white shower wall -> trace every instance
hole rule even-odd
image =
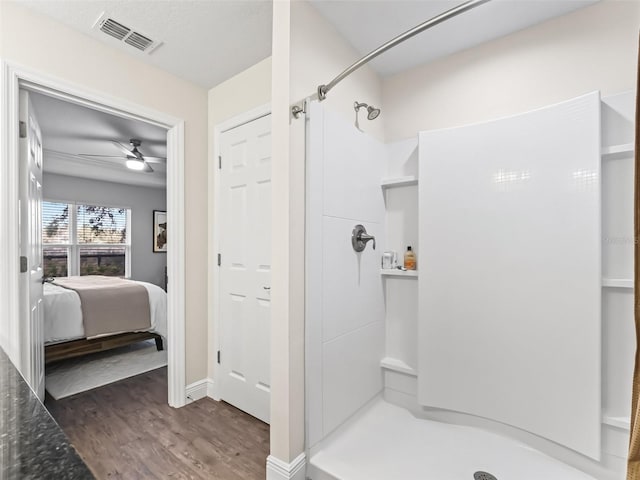
[[[602,164],[602,271],[603,277],[602,300],[602,459],[597,462],[529,434],[476,417],[452,412],[438,411],[419,407],[417,400],[417,347],[418,293],[410,278],[390,278],[386,280],[386,322],[385,355],[390,362],[384,370],[384,399],[408,409],[417,415],[457,424],[474,425],[503,433],[527,443],[540,450],[590,473],[600,479],[623,479],[628,446],[630,399],[635,346],[632,276],[633,264],[633,187],[634,169],[632,145],[635,91],[617,95],[604,97],[601,102],[602,130],[600,135],[603,149]],[[417,186],[390,189],[387,194],[387,241],[389,248],[410,234],[417,221]],[[389,157],[386,177],[394,178],[417,173],[416,153],[410,149],[417,149],[417,138],[412,138],[388,145]],[[429,268],[422,255],[418,255],[418,269],[420,273]],[[623,150],[613,156],[605,152]],[[416,212],[414,218],[402,212]]]
[[[380,184],[385,148],[383,144],[357,129],[339,115],[314,102],[310,106],[307,129],[307,237],[306,366],[307,446],[311,448],[383,390],[382,378],[379,363],[384,351],[384,294],[379,273],[381,252],[384,248],[384,204]],[[356,224],[363,224],[368,232],[376,237],[376,251],[370,241],[363,253],[356,253],[351,246],[351,232]]]
[[[526,113],[472,125],[420,133],[420,245],[428,266],[421,271],[418,331],[419,351],[418,399],[423,405],[468,413],[511,425],[549,439],[595,459],[600,459],[601,371],[600,164],[600,93],[595,92]]]

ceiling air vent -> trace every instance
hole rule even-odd
[[[109,18],[102,22],[99,28],[101,31],[119,40],[123,40],[131,31],[130,29],[113,20]]]
[[[124,41],[128,44],[144,52],[148,48],[153,44],[152,40],[136,32],[132,32],[129,36],[126,37]]]
[[[149,54],[159,46],[162,42],[152,40],[151,38],[136,31],[131,28],[126,26],[121,22],[115,20],[103,12],[94,25],[93,28],[98,30],[145,53]]]

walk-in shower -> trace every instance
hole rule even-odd
[[[366,109],[369,121],[385,110],[385,118],[364,126],[372,130],[388,117],[388,106],[370,94],[353,103],[357,124],[350,122],[350,103],[339,108],[322,101],[334,86],[372,58],[394,45],[386,45],[354,64],[328,84],[318,87],[318,98],[297,109],[306,123],[306,228],[305,371],[307,476],[313,480],[360,479],[498,479],[619,480],[624,469],[627,434],[621,427],[631,401],[625,395],[631,375],[608,372],[614,365],[628,364],[628,344],[621,341],[631,327],[618,320],[633,298],[632,290],[607,289],[606,274],[629,277],[630,247],[603,243],[604,229],[629,235],[632,217],[618,214],[631,203],[633,188],[628,161],[607,165],[601,152],[632,141],[618,132],[630,132],[633,93],[602,99],[596,91],[540,108],[471,125],[417,131],[408,139],[386,143],[358,128],[357,112]],[[419,270],[380,269],[382,251],[402,252],[409,244],[417,254]],[[467,9],[487,2],[467,2]]]
[[[613,322],[602,330],[601,315],[614,300],[601,294],[601,196],[628,194],[633,188],[600,191],[600,115],[605,106],[596,92],[539,110],[476,125],[420,133],[414,139],[383,145],[320,102],[310,102],[307,115],[308,129],[306,354],[307,442],[312,480],[338,479],[437,478],[441,480],[473,479],[474,472],[489,472],[497,478],[578,480],[615,479],[616,467],[599,465],[604,450],[613,448],[608,430],[602,437],[602,414],[614,405],[600,383],[602,335],[619,335],[607,329],[625,325]],[[401,249],[406,244],[415,246],[420,271],[380,270],[380,251]],[[375,238],[377,249],[364,247]]]

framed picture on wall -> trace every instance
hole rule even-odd
[[[167,253],[167,231],[166,233],[167,226],[166,211],[153,210],[153,252],[158,253]]]

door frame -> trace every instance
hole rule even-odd
[[[220,171],[218,167],[220,152],[220,138],[222,134],[232,129],[271,114],[271,102],[237,115],[215,125],[213,131],[213,154],[208,171],[208,205],[213,207],[208,210],[208,283],[209,287],[208,304],[208,335],[210,376],[213,381],[209,395],[215,400],[220,401],[220,370],[217,361],[217,353],[220,348],[220,311],[220,292],[219,288],[220,272],[217,261],[217,256],[220,251],[220,232],[218,227],[219,219],[220,189]]]
[[[168,309],[167,313],[168,333],[167,343],[168,365],[168,404],[174,408],[186,405],[185,310],[185,243],[184,132],[184,120],[125,100],[0,59],[0,213],[0,231],[7,233],[0,236],[0,310],[0,344],[20,370],[25,349],[22,337],[20,312],[19,261],[19,134],[18,130],[19,92],[21,88],[49,95],[59,99],[125,118],[153,124],[167,129],[167,212],[172,218],[173,227],[168,232],[168,241],[171,246],[167,254],[167,269],[171,284],[167,297]]]

